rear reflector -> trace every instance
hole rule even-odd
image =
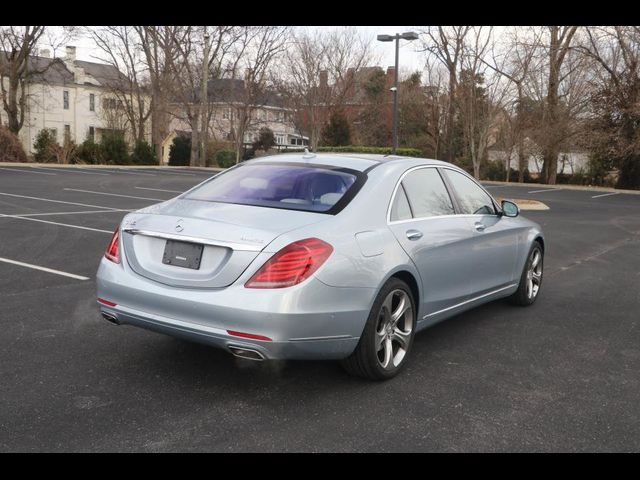
[[[97,301],[102,304],[110,307],[114,307],[118,305],[117,304],[113,302],[101,298],[97,298]]]
[[[333,247],[327,243],[317,238],[309,238],[289,244],[278,252],[265,263],[245,284],[245,288],[260,288],[264,289],[289,287],[302,282],[314,273],[327,259],[333,251]]]
[[[252,339],[258,340],[269,341],[273,341],[270,338],[265,336],[247,333],[237,331],[233,331],[227,330],[228,334],[233,336]]]
[[[114,232],[110,242],[105,252],[104,257],[113,262],[118,264],[120,263],[119,246],[119,225]]]

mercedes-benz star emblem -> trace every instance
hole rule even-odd
[[[181,218],[177,223],[175,227],[175,231],[178,232],[182,232],[184,228],[183,225],[183,221]]]

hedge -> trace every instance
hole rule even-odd
[[[383,147],[357,146],[350,145],[348,146],[322,146],[317,148],[317,152],[349,153],[355,153],[378,154],[387,155],[391,154],[391,147]],[[418,157],[422,157],[423,155],[421,150],[414,148],[397,148],[396,154],[400,156]]]

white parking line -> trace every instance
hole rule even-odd
[[[609,193],[592,196],[591,198],[598,198],[607,196],[618,195],[621,193],[617,192],[612,192],[614,193]]]
[[[147,173],[142,173],[138,171],[134,172],[122,169],[114,169],[117,173],[121,173],[137,175],[156,176],[155,174]]]
[[[64,173],[76,173],[94,175],[98,175],[109,176],[109,174],[105,173],[91,172],[75,167],[71,168],[65,168],[55,170]],[[48,169],[48,168],[44,170],[51,171],[55,169]]]
[[[512,185],[484,185],[485,188],[501,188],[510,186]]]
[[[0,192],[0,195],[3,195],[13,197],[30,199],[49,202],[56,203],[74,205],[93,208],[99,208],[107,210],[116,211],[120,211],[121,209],[110,207],[95,205],[73,202],[63,201],[51,199],[13,194],[8,193]]]
[[[63,189],[67,191],[71,191],[87,193],[110,196],[129,198],[153,201],[164,201],[167,199],[162,199],[152,198],[133,196],[118,194],[102,192],[92,191],[79,189],[67,188]]]
[[[69,215],[84,214],[103,213],[101,214],[113,213],[126,212],[130,212],[134,210],[122,209],[120,210],[99,210],[85,211],[63,212],[52,212],[42,213],[20,214],[16,214],[12,216],[17,217],[23,217],[46,216]]]
[[[0,257],[0,262],[2,262],[33,269],[55,274],[75,279],[85,281],[90,278],[82,276],[44,267],[26,263],[8,259],[6,258]]]
[[[57,175],[54,173],[45,173],[47,172],[36,171],[32,169],[27,170],[23,170],[15,168],[6,168],[0,167],[0,170],[4,170],[13,172],[24,173],[28,173],[46,175]]]
[[[184,193],[184,191],[169,190],[152,188],[144,187],[140,187],[136,186],[135,188],[138,189],[154,191],[166,192],[171,193]]]
[[[164,174],[176,175],[189,176],[195,176],[195,174],[193,173],[189,173],[177,172],[162,170],[157,170],[155,171]]]
[[[14,215],[0,214],[0,218],[9,218],[23,220],[31,221],[54,225],[91,231],[110,234],[113,234],[113,231],[99,229],[77,225],[48,221],[34,218]]]
[[[552,191],[556,191],[565,190],[561,188],[555,188],[553,189],[547,189],[537,190],[526,192],[529,193],[539,193]]]

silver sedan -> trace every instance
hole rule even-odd
[[[415,333],[437,322],[484,303],[508,296],[517,305],[531,305],[540,293],[545,242],[540,226],[520,216],[518,208],[512,201],[499,203],[477,182],[460,168],[440,161],[392,156],[323,154],[285,154],[248,161],[220,173],[175,198],[126,215],[109,244],[97,274],[97,299],[103,317],[117,325],[128,324],[220,347],[237,356],[250,359],[340,359],[348,372],[375,380],[393,377],[405,365]]]

